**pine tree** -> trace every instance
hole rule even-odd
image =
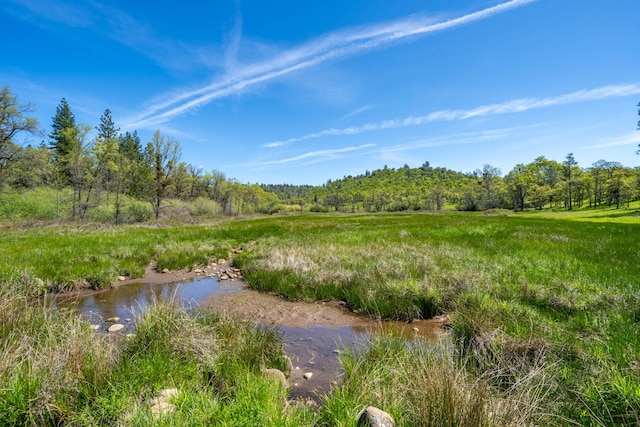
[[[65,132],[65,130],[76,127],[75,117],[64,97],[56,109],[56,113],[52,120],[53,120],[52,125],[53,130],[49,136],[51,140],[50,147],[54,152],[57,159],[62,158],[70,152],[72,144]]]
[[[75,117],[64,97],[56,109],[56,113],[52,120],[52,131],[49,136],[50,140],[49,148],[53,151],[53,159],[59,169],[63,182],[70,182],[71,178],[71,173],[69,169],[69,155],[74,149],[74,142],[71,136],[77,128]]]

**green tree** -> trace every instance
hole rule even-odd
[[[181,147],[179,142],[171,138],[166,138],[161,134],[159,130],[156,130],[151,141],[147,144],[146,153],[151,170],[153,184],[152,189],[152,201],[156,220],[159,219],[162,201],[164,200],[167,194],[167,189],[174,179],[174,173],[179,163],[181,156]]]
[[[542,209],[548,201],[550,203],[554,201],[558,184],[560,181],[560,172],[563,166],[555,161],[546,159],[544,156],[538,156],[529,166],[532,173],[535,185],[532,189],[532,200],[536,209]]]
[[[632,198],[634,182],[633,176],[629,176],[627,169],[621,168],[615,168],[612,172],[611,179],[608,180],[607,185],[607,189],[609,205],[615,204],[617,210],[623,202],[627,202]]]
[[[114,200],[114,218],[116,225],[120,224],[125,200],[125,195],[141,199],[148,193],[150,172],[149,174],[149,167],[145,164],[144,154],[142,150],[140,140],[135,131],[131,134],[127,132],[117,138],[115,153],[109,157],[109,163],[107,167],[111,174],[110,179],[113,190],[115,195]]]
[[[588,171],[591,176],[592,180],[592,189],[593,205],[597,206],[601,203],[604,198],[606,187],[605,188],[606,177],[605,172],[608,167],[609,162],[602,160],[598,160],[592,164],[592,166]]]
[[[494,167],[488,164],[485,164],[482,170],[477,170],[476,174],[481,177],[482,189],[480,204],[480,208],[483,209],[495,208],[500,206],[499,189],[501,182],[500,176],[501,172],[499,168]]]
[[[121,168],[121,172],[125,172],[121,176],[122,181],[121,183],[123,190],[128,196],[140,199],[144,198],[149,192],[150,170],[149,166],[145,161],[145,156],[140,139],[135,131],[132,133],[126,132],[125,134],[118,137],[118,155],[117,162],[126,164],[126,167]]]
[[[189,177],[188,182],[189,189],[188,194],[190,200],[194,200],[198,197],[200,197],[204,194],[207,183],[207,179],[203,175],[203,169],[189,164],[187,167],[187,172]]]
[[[449,192],[447,191],[446,187],[441,180],[437,179],[433,184],[430,189],[429,195],[435,209],[439,211],[442,210],[443,207]],[[428,167],[428,162],[426,162],[426,163]]]
[[[522,211],[524,210],[528,194],[534,182],[530,167],[528,167],[523,164],[518,164],[509,173],[505,178],[505,182],[507,186],[507,190],[514,203],[516,209]]]
[[[117,148],[117,132],[120,130],[115,127],[112,119],[110,110],[106,109],[100,120],[100,125],[95,128],[99,132],[95,139],[95,142],[90,149],[91,156],[89,158],[86,177],[86,190],[85,201],[82,206],[82,211],[81,215],[84,217],[91,203],[92,191],[98,193],[102,184],[107,190],[107,205],[109,201],[111,178],[114,172],[113,168],[115,165],[114,158]]]
[[[39,134],[39,126],[38,121],[34,118],[28,115],[34,111],[34,106],[29,103],[23,104],[19,102],[18,96],[13,93],[8,86],[4,86],[0,91],[0,186],[3,182],[3,171],[10,162],[15,160],[21,151],[15,139],[18,134],[23,133],[34,135]]]
[[[50,140],[50,147],[53,151],[54,155],[54,161],[60,164],[60,170],[68,180],[69,174],[68,168],[65,162],[68,158],[68,154],[73,150],[73,133],[72,129],[76,128],[75,116],[65,98],[62,98],[56,109],[56,113],[52,119],[52,131],[49,136]]]
[[[578,164],[573,155],[573,153],[569,153],[563,163],[563,167],[562,171],[565,184],[565,204],[568,210],[572,210],[573,204],[573,200],[575,188],[574,169]]]
[[[66,166],[65,172],[73,189],[72,217],[74,220],[80,218],[85,211],[86,213],[86,207],[82,206],[82,191],[87,182],[87,176],[89,168],[89,153],[87,137],[91,129],[88,125],[76,125],[76,126],[65,128],[61,134],[67,144],[64,156],[59,157],[59,161]]]
[[[95,151],[97,163],[95,171],[97,180],[104,186],[107,191],[107,202],[108,204],[111,187],[112,176],[114,172],[113,167],[115,165],[114,158],[117,154],[118,138],[118,133],[120,129],[116,127],[111,115],[111,111],[107,107],[100,119],[100,123],[96,128],[98,134],[96,138]]]
[[[187,199],[188,197],[187,189],[188,190],[190,186],[190,177],[188,171],[188,165],[184,162],[179,162],[174,172],[173,185],[174,194],[173,192],[174,198]]]
[[[48,185],[53,181],[54,176],[50,156],[50,151],[44,143],[37,147],[29,145],[19,150],[14,160],[8,164],[5,173],[5,183],[15,188],[35,188],[39,186]]]

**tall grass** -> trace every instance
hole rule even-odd
[[[113,229],[81,229],[65,227],[55,227],[24,230],[4,230],[0,237],[0,283],[8,282],[25,272],[37,282],[41,282],[50,290],[66,290],[80,287],[105,288],[115,284],[118,276],[141,277],[150,261],[156,260],[159,268],[179,269],[192,267],[197,264],[204,264],[211,259],[225,258],[239,244],[218,228],[190,227],[152,228],[133,227]]]
[[[551,421],[543,406],[547,382],[551,380],[549,368],[542,365],[530,366],[521,381],[507,389],[498,391],[490,384],[493,378],[502,374],[496,370],[484,372],[482,376],[476,378],[466,367],[466,358],[458,354],[455,347],[446,342],[426,344],[420,340],[409,342],[396,336],[387,335],[376,337],[361,350],[346,350],[340,357],[345,370],[345,381],[325,399],[321,412],[321,425],[356,425],[356,414],[367,405],[383,408],[393,416],[398,425],[418,426],[501,426],[546,425]],[[351,420],[345,424],[340,424],[342,420]],[[502,365],[512,363],[501,360]],[[353,402],[361,402],[357,407]]]
[[[261,367],[283,367],[284,356],[282,339],[274,330],[261,328],[208,313],[188,313],[174,301],[158,303],[139,314],[133,336],[97,334],[74,312],[56,310],[48,299],[39,300],[2,292],[0,298],[0,424],[9,426],[106,425],[261,425],[286,426],[309,425],[315,416],[303,408],[286,409],[286,391],[280,384],[261,375]],[[180,392],[170,401],[175,410],[156,416],[152,409],[154,399],[162,389],[175,388]]]
[[[0,385],[0,419],[6,425],[57,425],[66,423],[66,409],[71,405],[79,405],[86,397],[105,384],[106,376],[117,355],[117,347],[108,345],[106,336],[93,334],[87,324],[69,312],[57,311],[49,299],[35,301],[30,297],[0,291]]]
[[[496,353],[511,359],[517,356],[537,357],[542,348],[548,363],[558,367],[557,374],[561,386],[555,388],[551,398],[557,415],[584,424],[612,423],[635,426],[640,415],[640,323],[638,319],[638,301],[640,266],[637,252],[640,228],[639,224],[587,223],[548,219],[450,214],[446,215],[390,215],[295,219],[289,222],[294,232],[257,241],[236,260],[242,265],[244,277],[256,288],[273,291],[291,299],[341,299],[356,311],[383,318],[411,319],[445,313],[452,319],[452,331],[465,354],[479,362],[473,364],[479,377],[495,368]],[[517,383],[521,377],[518,367],[509,370],[512,383]],[[493,357],[486,357],[483,348],[492,348]],[[496,330],[502,338],[495,342]],[[503,381],[495,386],[505,387]]]
[[[544,358],[544,366],[552,366],[558,387],[549,387],[545,405],[561,425],[566,418],[587,425],[617,424],[636,425],[640,416],[640,335],[638,239],[640,224],[567,221],[563,219],[453,213],[449,214],[339,215],[305,215],[231,222],[213,226],[158,228],[129,227],[119,230],[85,230],[62,228],[4,230],[0,238],[0,279],[4,288],[17,281],[34,289],[63,287],[94,278],[95,283],[106,284],[125,271],[135,277],[152,258],[180,269],[221,255],[242,245],[244,252],[235,259],[250,285],[293,299],[343,299],[351,309],[376,317],[406,319],[447,313],[452,322],[452,333],[459,352],[465,357],[464,370],[481,379],[488,371],[505,373],[490,382],[490,390],[503,391],[526,378],[519,362]],[[213,383],[228,384],[224,378],[213,376]],[[503,364],[501,360],[520,361],[514,364]]]

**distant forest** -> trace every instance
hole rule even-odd
[[[91,126],[77,123],[70,106],[64,98],[60,101],[47,133],[31,115],[33,105],[21,102],[8,86],[0,90],[0,219],[88,219],[115,223],[147,221],[151,218],[197,216],[220,214],[274,213],[282,210],[356,212],[458,209],[471,211],[499,208],[518,210],[560,207],[568,209],[606,205],[620,207],[640,197],[640,168],[627,168],[617,162],[600,160],[588,167],[580,167],[571,153],[561,162],[539,157],[527,164],[518,164],[504,176],[500,170],[489,164],[468,174],[440,167],[431,167],[428,161],[420,167],[384,168],[327,182],[320,186],[280,184],[242,184],[217,170],[205,171],[181,160],[180,142],[157,131],[149,142],[143,143],[135,132],[123,134],[113,121],[110,110],[106,109],[95,129],[98,135],[90,139]],[[27,134],[43,139],[39,145],[20,145],[15,138]]]
[[[385,168],[356,176],[348,176],[317,187],[282,185],[261,185],[263,189],[273,192],[285,201],[318,211],[341,211],[346,212],[369,211],[440,210],[447,206],[453,206],[457,209],[471,211],[499,208],[521,210],[528,208],[563,207],[570,210],[584,206],[614,205],[618,207],[640,197],[640,168],[625,168],[620,163],[601,160],[586,168],[580,168],[571,152],[562,163],[541,156],[528,164],[519,164],[503,177],[499,169],[489,165],[470,173],[462,173],[440,167],[432,168],[428,161],[418,168],[410,168],[407,164],[400,168]]]

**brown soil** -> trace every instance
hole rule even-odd
[[[194,272],[195,269],[172,270],[167,273],[158,272],[156,268],[156,263],[152,262],[146,267],[144,275],[142,278],[135,278],[117,282],[118,286],[133,283],[152,284],[169,283],[196,279],[199,275]]]
[[[357,315],[347,309],[343,302],[320,302],[288,301],[276,295],[251,289],[240,278],[225,281],[223,286],[239,288],[237,292],[212,296],[203,301],[199,301],[200,307],[209,308],[228,314],[233,317],[249,321],[255,324],[283,326],[297,328],[305,328],[316,326],[335,328],[347,326],[362,331],[394,328],[399,331],[434,338],[443,332],[443,326],[449,323],[447,316],[440,316],[433,319],[423,320],[416,319],[409,323],[391,321],[379,322],[365,316]],[[146,268],[144,277],[120,281],[117,286],[133,283],[154,284],[188,281],[207,276],[202,273],[195,273],[193,269],[176,270],[163,273],[157,271],[155,263],[150,263]],[[230,260],[220,264],[214,264],[205,269],[209,272],[229,269],[232,264]]]
[[[256,324],[273,325],[297,328],[306,328],[317,326],[335,328],[348,326],[361,331],[370,331],[394,328],[401,332],[436,338],[442,331],[443,325],[449,322],[445,316],[427,320],[415,320],[410,323],[391,321],[378,322],[367,317],[354,314],[346,309],[343,304],[335,302],[317,302],[287,301],[275,295],[250,289],[241,283],[227,285],[226,286],[243,286],[241,291],[221,296],[213,296],[200,303],[200,307],[209,307],[223,312],[237,318],[248,320]]]
[[[317,302],[287,301],[276,295],[251,289],[239,278],[220,281],[217,293],[198,301],[200,307],[215,310],[258,325],[276,325],[284,335],[286,350],[294,365],[289,382],[291,399],[314,399],[330,390],[340,380],[342,369],[336,354],[341,348],[348,347],[355,348],[373,333],[393,329],[395,335],[399,333],[409,338],[418,336],[428,339],[435,339],[443,333],[443,326],[449,322],[446,316],[428,320],[415,320],[411,322],[379,322],[351,312],[340,302]],[[130,279],[118,282],[117,287],[133,284],[163,285],[168,283],[203,280],[233,269],[230,260],[200,268],[201,272],[196,274],[196,269],[173,271],[163,273],[157,271],[155,264],[148,265],[144,278]],[[99,292],[83,290],[65,294],[65,298],[98,295],[109,290]],[[306,372],[314,373],[311,378],[303,378]],[[136,290],[132,287],[133,296],[128,298],[137,298]],[[115,301],[112,305],[121,306],[123,301]]]

